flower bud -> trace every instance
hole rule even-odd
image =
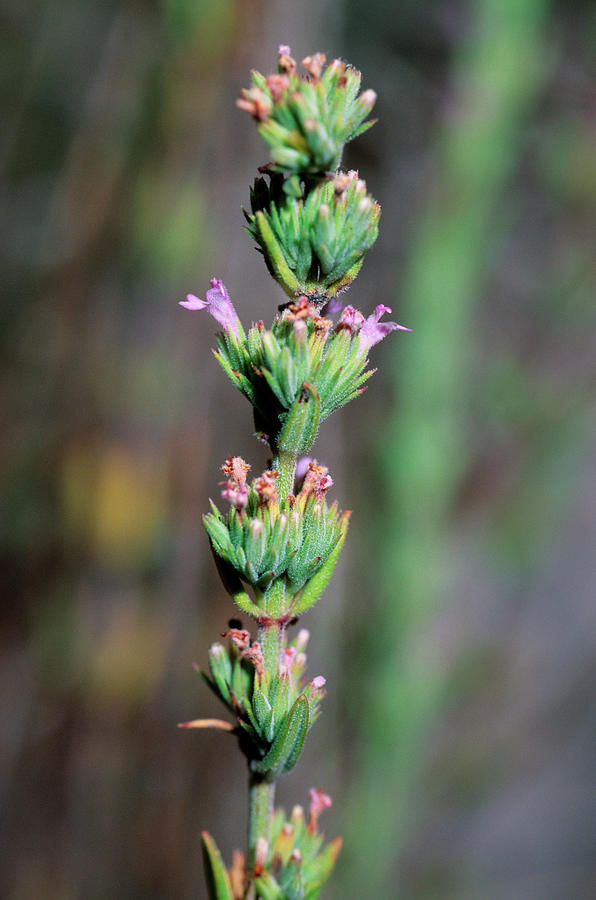
[[[371,89],[368,89],[361,94],[359,99],[360,105],[370,111],[375,104],[377,99],[377,95],[375,91]]]

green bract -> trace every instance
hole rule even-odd
[[[238,105],[250,112],[257,119],[259,133],[270,147],[272,164],[277,171],[317,174],[333,171],[339,166],[345,143],[355,138],[374,124],[374,120],[364,122],[376,100],[375,91],[367,90],[360,95],[361,72],[336,59],[323,71],[324,57],[320,53],[311,62],[316,60],[318,64],[309,66],[307,76],[299,77],[294,61],[287,57],[280,57],[281,74],[267,77],[256,71],[252,71],[252,88],[243,91]]]
[[[329,331],[329,321],[312,318],[302,320],[299,326],[287,316],[275,320],[269,332],[261,324],[253,325],[246,336],[237,337],[229,331],[217,335],[218,350],[215,356],[226,373],[254,407],[255,427],[260,436],[276,448],[280,441],[292,439],[283,429],[294,414],[306,415],[307,405],[298,411],[298,406],[311,404],[308,421],[292,445],[285,448],[297,454],[308,452],[315,438],[319,424],[334,411],[362,393],[364,384],[375,370],[366,370],[367,356],[362,350],[358,335],[352,336],[348,330]]]
[[[251,215],[246,214],[249,232],[259,246],[271,274],[289,296],[331,297],[348,286],[355,278],[362,264],[364,255],[377,238],[380,207],[366,191],[366,184],[353,172],[323,181],[305,197],[289,195],[283,176],[272,174],[269,186],[262,177],[257,179],[251,192]],[[300,188],[295,178],[293,184],[294,193]]]
[[[256,613],[293,615],[294,606],[299,604],[301,612],[313,605],[325,586],[304,606],[304,594],[310,598],[312,591],[308,591],[309,583],[333,556],[335,562],[347,529],[348,517],[338,511],[336,504],[330,505],[313,495],[304,502],[299,499],[292,509],[286,500],[259,506],[258,494],[250,487],[246,509],[240,512],[233,506],[224,516],[212,502],[210,514],[204,515],[204,523],[215,554],[221,559],[221,564],[254,590]]]

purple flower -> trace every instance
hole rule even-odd
[[[311,457],[301,457],[296,464],[295,475],[295,482],[296,488],[300,489],[306,475],[309,470],[310,463],[313,461]]]
[[[324,316],[334,315],[343,309],[343,301],[341,298],[333,297],[325,303],[321,309],[321,315]]]
[[[246,507],[248,500],[248,488],[246,484],[239,484],[233,481],[225,482],[225,486],[221,493],[222,498],[228,500],[238,511],[242,511]]]
[[[188,294],[186,301],[179,301],[180,305],[191,310],[201,310],[207,308],[212,315],[225,331],[231,331],[239,339],[241,335],[240,330],[241,326],[239,318],[229,297],[225,286],[222,281],[214,278],[210,280],[211,287],[206,293],[206,301],[202,300],[194,294]]]
[[[412,331],[410,329],[391,321],[387,322],[380,322],[381,317],[386,313],[391,313],[392,309],[380,303],[371,315],[365,321],[359,333],[360,343],[360,352],[365,353],[374,345],[379,342],[393,330]]]

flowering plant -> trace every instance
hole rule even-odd
[[[326,845],[317,820],[332,801],[322,790],[311,789],[308,819],[299,805],[289,816],[273,807],[276,780],[294,767],[325,695],[325,677],[305,678],[307,630],[289,639],[288,630],[321,596],[337,563],[347,532],[349,515],[325,499],[334,483],[326,467],[309,456],[320,425],[332,412],[361,394],[374,371],[368,368],[368,351],[393,330],[409,330],[382,317],[392,310],[380,303],[368,317],[352,306],[344,306],[338,295],[352,283],[377,235],[380,210],[356,172],[339,170],[344,144],[374,124],[365,120],[377,97],[371,90],[359,94],[361,74],[338,59],[327,66],[321,52],[301,61],[306,74],[300,74],[287,46],[279,47],[278,71],[266,77],[253,71],[251,87],[243,91],[237,105],[251,114],[272,155],[251,189],[247,229],[263,255],[269,271],[287,296],[268,328],[260,321],[245,329],[222,281],[213,278],[203,300],[191,293],[180,305],[192,311],[207,309],[219,325],[215,357],[225,373],[252,405],[256,435],[269,446],[272,458],[268,469],[249,482],[250,464],[233,455],[223,463],[222,499],[230,505],[224,513],[213,503],[203,520],[222,582],[242,612],[256,624],[256,637],[236,619],[230,622],[225,645],[217,641],[210,647],[205,682],[226,708],[234,720],[200,719],[184,723],[183,728],[216,728],[234,734],[249,766],[248,853],[236,851],[231,868],[225,866],[210,834],[203,832],[203,845],[210,900],[316,900],[332,870],[342,841],[338,838]]]

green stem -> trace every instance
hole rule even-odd
[[[262,776],[256,773],[251,773],[249,781],[248,861],[249,868],[254,866],[258,839],[263,838],[270,846],[271,838],[271,830],[274,808],[275,783],[264,780]],[[258,624],[258,640],[262,651],[266,669],[270,680],[278,674],[281,651],[285,644],[285,624],[273,620]]]
[[[272,824],[274,808],[275,782],[269,782],[256,773],[251,773],[249,781],[248,863],[249,867],[253,867],[255,863],[258,838],[262,838],[270,845]],[[284,611],[279,607],[284,598],[278,598],[274,595],[271,599],[273,602],[269,614],[273,617],[268,621],[260,623],[258,627],[258,639],[263,655],[266,670],[270,681],[278,674],[281,652],[285,644],[285,624],[274,619]],[[277,483],[278,496],[282,498],[293,492],[296,455],[283,451],[278,451],[273,460],[273,468],[279,472]]]
[[[278,450],[273,461],[273,468],[279,472],[277,483],[277,492],[279,498],[284,498],[289,494],[293,493],[294,487],[294,476],[297,458],[296,455],[286,451]]]
[[[259,624],[257,638],[263,654],[266,670],[269,676],[270,681],[278,674],[280,655],[285,643],[285,625],[273,620],[263,624]]]
[[[275,782],[267,782],[259,775],[251,773],[249,784],[249,816],[248,839],[248,865],[250,869],[255,866],[257,844],[258,838],[264,838],[269,846],[271,839],[271,827],[273,816],[275,789]]]

